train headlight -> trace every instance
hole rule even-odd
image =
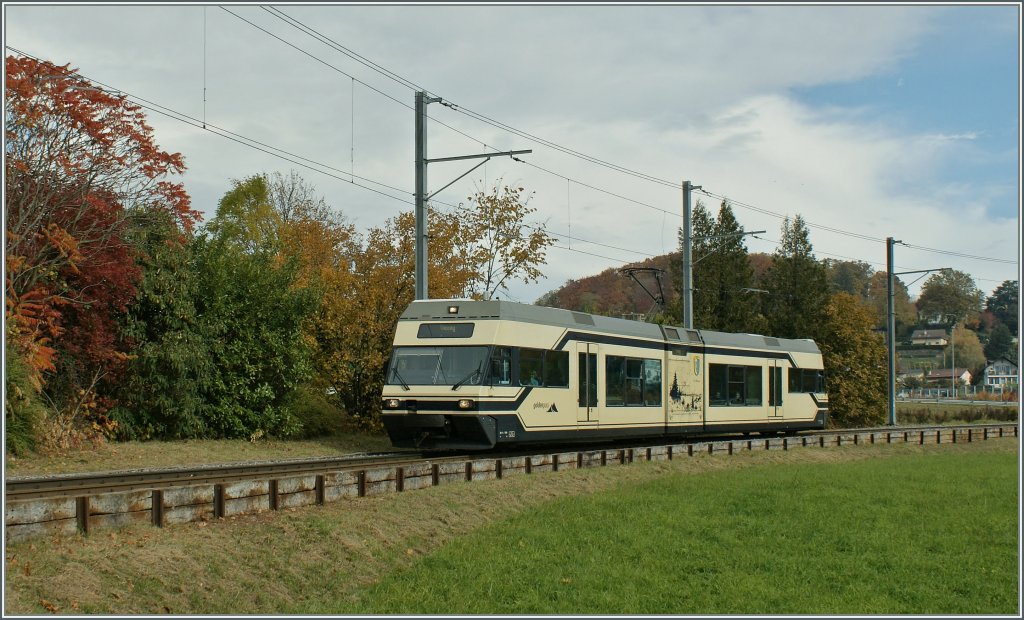
[[[392,399],[385,399],[383,405],[384,403],[384,408],[389,409],[398,409],[400,405],[400,399],[390,398]]]
[[[452,305],[448,306],[447,310],[449,314],[458,314],[459,310],[459,306],[455,305]]]
[[[474,401],[471,399],[460,399],[458,402],[458,408],[463,410],[467,410],[472,409],[474,405]]]

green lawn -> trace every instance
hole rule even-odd
[[[495,614],[1010,614],[1018,612],[1017,455],[1013,453],[936,453],[839,463],[787,464],[665,477],[611,492],[563,498],[474,532],[381,582],[353,607],[335,610],[340,613]]]

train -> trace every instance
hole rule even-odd
[[[394,447],[427,450],[487,450],[524,444],[594,442],[628,439],[739,433],[777,434],[824,428],[829,414],[822,354],[812,339],[786,339],[670,326],[501,300],[413,300],[398,320],[382,393],[382,421]]]

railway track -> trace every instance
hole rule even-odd
[[[324,503],[347,497],[358,497],[411,490],[455,482],[502,478],[517,474],[631,463],[638,460],[668,460],[700,454],[732,454],[746,450],[783,450],[883,443],[958,443],[1019,436],[1016,422],[985,425],[893,427],[815,431],[792,436],[720,436],[610,444],[529,447],[512,452],[430,455],[407,451],[279,461],[214,464],[191,467],[6,478],[5,483],[5,528],[8,542],[50,533],[70,534],[135,522],[148,522],[157,526]]]

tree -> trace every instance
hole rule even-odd
[[[461,259],[476,267],[476,271],[467,284],[465,295],[476,298],[491,299],[500,291],[507,291],[508,282],[521,279],[525,283],[536,281],[541,275],[540,266],[545,263],[545,249],[555,241],[542,226],[532,226],[525,221],[536,209],[528,206],[529,197],[523,197],[523,187],[501,186],[500,179],[489,193],[479,191],[469,198],[473,207],[459,216],[463,220],[457,230],[466,237],[453,240]]]
[[[869,282],[866,300],[872,309],[877,328],[887,326],[888,302],[887,298],[888,292],[887,274],[881,270],[872,275]],[[910,300],[908,289],[898,277],[894,275],[894,316],[897,334],[901,332],[906,328],[915,324],[916,320],[916,308]]]
[[[210,342],[204,332],[204,322],[214,317],[200,315],[198,306],[203,296],[194,258],[195,242],[180,233],[171,220],[154,219],[148,227],[138,230],[134,242],[143,251],[137,260],[143,274],[134,299],[122,320],[121,333],[123,338],[132,343],[133,356],[118,390],[118,405],[111,415],[118,423],[117,433],[120,438],[142,440],[156,438],[176,439],[199,437],[208,435],[204,397],[217,374],[210,351]]]
[[[831,423],[841,427],[872,426],[884,422],[887,390],[887,372],[886,349],[881,336],[873,331],[874,321],[870,308],[855,296],[842,292],[830,296],[823,309],[823,322],[817,342],[822,352],[826,371]]]
[[[997,287],[993,294],[986,301],[986,310],[993,313],[999,321],[1006,325],[1013,336],[1018,336],[1019,300],[1019,282],[1012,280],[1006,280]]]
[[[708,274],[706,283],[702,275],[701,288],[711,310],[711,315],[704,317],[707,322],[700,325],[721,331],[755,333],[763,332],[767,326],[758,311],[759,302],[753,289],[753,275],[743,237],[743,229],[739,224],[728,202],[723,200],[714,226],[712,238],[708,240],[709,253],[702,259],[709,263],[704,273]],[[699,270],[701,265],[695,265]]]
[[[869,289],[869,284],[875,271],[868,263],[861,261],[843,261],[832,259],[825,259],[824,264],[829,285],[829,293],[844,292],[862,298],[867,298]]]
[[[1012,354],[1013,348],[1012,334],[1005,324],[999,324],[991,332],[988,343],[984,346],[984,352],[987,360],[996,360]]]
[[[827,285],[825,267],[814,258],[807,228],[801,216],[797,215],[793,220],[786,218],[783,223],[780,243],[774,254],[774,261],[766,278],[769,294],[765,296],[766,312],[770,332],[773,336],[788,338],[802,338],[815,337],[822,324],[824,307],[827,300]]]
[[[336,272],[334,277],[325,283],[325,295],[334,302],[321,306],[313,325],[312,339],[316,343],[315,362],[338,402],[357,422],[368,428],[380,428],[380,395],[398,318],[415,296],[415,218],[411,212],[406,212],[369,231],[354,259],[352,272]],[[431,297],[457,297],[478,273],[466,257],[471,253],[456,250],[458,240],[472,238],[472,234],[461,229],[464,224],[456,215],[430,211],[428,232],[433,240],[429,256],[428,277]]]
[[[181,230],[189,230],[199,218],[180,184],[167,181],[166,177],[185,171],[182,156],[161,151],[156,144],[141,108],[89,84],[68,67],[26,58],[6,58],[5,136],[6,316],[15,350],[27,363],[31,384],[43,391],[67,430],[93,416],[102,423],[102,410],[109,408],[112,379],[121,371],[129,353],[115,333],[117,319],[132,298],[140,273],[134,261],[137,251],[130,243],[132,229],[155,214],[167,214]]]
[[[974,375],[979,374],[984,368],[986,364],[985,354],[976,332],[958,324],[953,331],[950,344],[944,350],[944,368],[951,368],[954,361],[956,368],[966,368]],[[955,361],[952,357],[955,349]]]
[[[982,294],[969,274],[955,270],[946,270],[933,274],[925,281],[917,306],[920,316],[926,320],[935,320],[941,323],[954,323],[958,321],[976,322],[981,308]]]

